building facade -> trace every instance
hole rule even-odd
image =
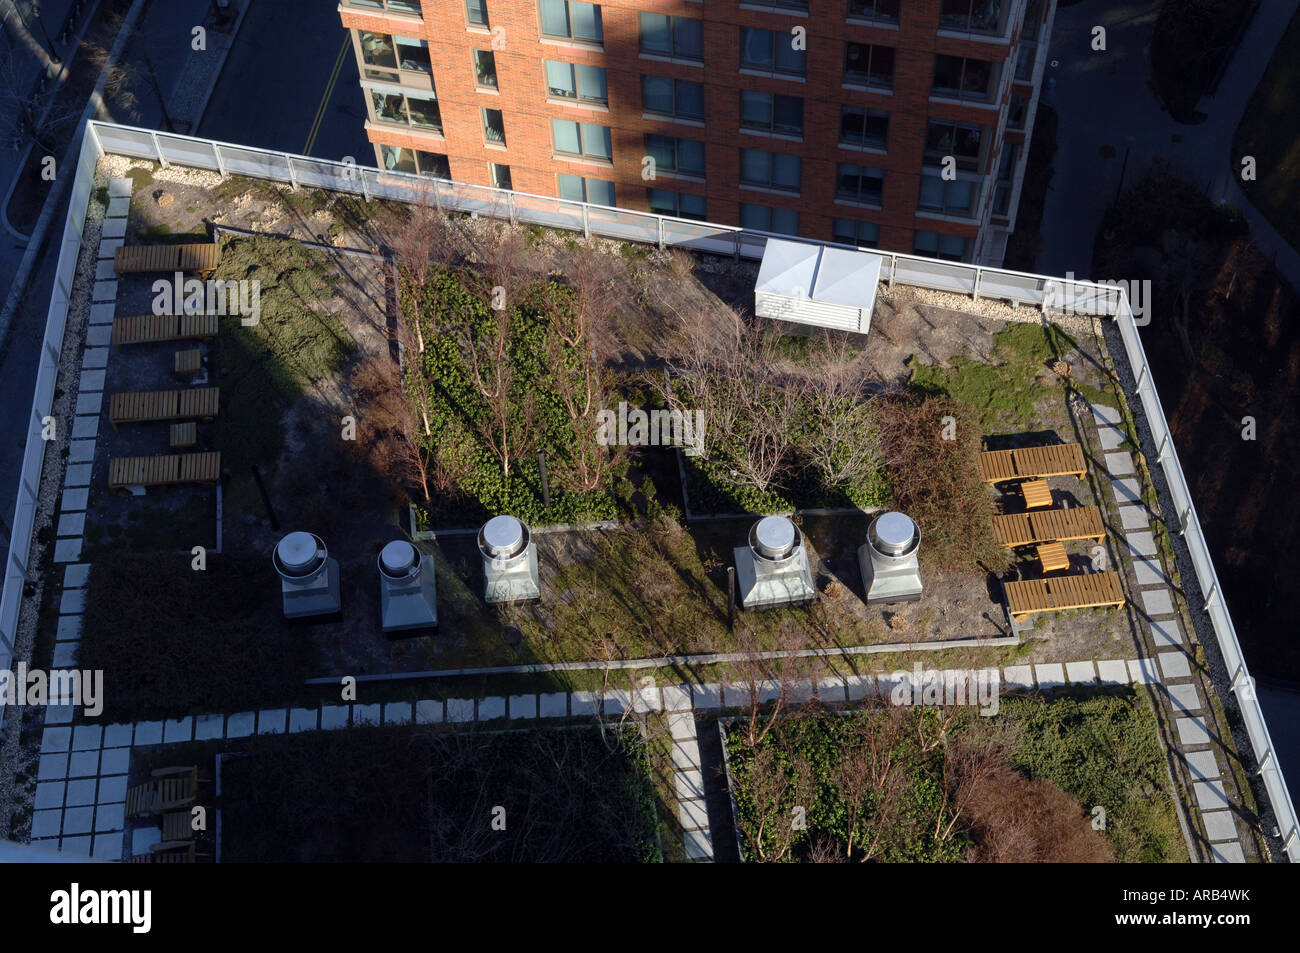
[[[339,15],[352,37],[368,112],[367,130],[379,166],[532,193],[971,262],[1000,265],[1015,218],[1056,0],[606,0],[341,0]]]

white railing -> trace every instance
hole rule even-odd
[[[41,419],[50,413],[70,293],[97,159],[104,152],[211,170],[225,176],[238,175],[361,195],[367,199],[387,199],[562,229],[619,239],[760,260],[768,237],[839,247],[854,247],[701,222],[429,178],[91,120],[86,127],[49,311],[0,606],[0,662],[6,662],[12,649],[35,516],[44,447]],[[1287,854],[1300,862],[1300,826],[1236,634],[1167,424],[1126,295],[1110,285],[1049,277],[873,249],[886,261],[881,281],[1045,308],[1060,300],[1115,316],[1140,398],[1205,602]]]

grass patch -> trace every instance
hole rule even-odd
[[[645,745],[635,730],[577,727],[500,733],[461,730],[453,734],[417,728],[371,728],[247,739],[238,746],[245,756],[223,759],[223,862],[654,862],[660,859]],[[504,818],[504,829],[493,828],[494,818]]]

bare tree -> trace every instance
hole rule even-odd
[[[810,765],[807,760],[796,755],[783,760],[770,744],[755,748],[746,769],[745,786],[749,809],[740,811],[738,823],[743,838],[758,860],[764,862],[777,862],[787,858],[802,828],[798,823],[800,809],[804,815],[810,810],[815,794],[815,786]]]
[[[881,449],[878,435],[871,418],[866,390],[868,366],[863,356],[854,352],[846,336],[824,333],[819,340],[820,360],[807,369],[808,380],[803,392],[807,419],[799,431],[799,449],[817,471],[823,483],[830,486],[847,486],[867,476],[880,465]]]
[[[906,766],[898,763],[896,757],[907,730],[908,711],[898,705],[871,705],[866,717],[854,716],[847,725],[838,760],[830,777],[845,805],[847,841],[844,845],[845,859],[852,859],[856,850],[857,859],[864,862],[875,857],[887,839],[897,820],[901,798],[906,782]]]

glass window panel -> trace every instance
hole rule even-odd
[[[940,176],[924,175],[921,180],[919,203],[922,207],[930,209],[941,209],[943,205],[944,183]]]
[[[947,183],[948,189],[946,207],[949,211],[969,212],[973,205],[975,193],[975,184],[970,181],[959,179]]]
[[[611,206],[615,205],[614,183],[595,179],[586,180],[588,196],[587,201],[592,204]]]
[[[409,116],[414,124],[441,128],[440,109],[436,100],[407,97]]]
[[[660,214],[674,215],[676,208],[676,193],[659,189],[647,189],[648,204],[651,210]]]
[[[573,201],[585,201],[585,195],[582,177],[560,174],[557,176],[559,184],[559,194],[561,198]]]
[[[676,115],[688,118],[703,119],[705,114],[703,84],[682,80],[677,80],[675,84],[676,98]]]
[[[675,141],[670,137],[654,134],[646,134],[645,141],[647,154],[652,157],[657,167],[669,170],[676,168]]]
[[[395,47],[391,36],[363,31],[358,35],[363,54],[363,61],[368,65],[396,69],[398,64]]]
[[[702,29],[700,21],[686,18],[673,18],[674,51],[676,55],[686,58],[697,59],[703,59],[702,46]]]
[[[769,155],[761,150],[749,149],[741,149],[741,180],[747,182],[761,184],[767,184],[770,180],[770,166]]]
[[[773,38],[775,50],[775,69],[780,72],[802,75],[806,73],[806,51],[793,49],[793,36],[789,34],[773,34]]]
[[[494,55],[491,51],[475,50],[474,59],[476,71],[476,80],[478,85],[491,88],[497,88],[497,78],[494,60]]]
[[[402,69],[418,71],[431,74],[431,61],[427,41],[399,36],[395,36],[394,40],[397,48],[397,53]]]
[[[673,50],[673,42],[669,16],[661,14],[641,12],[640,17],[640,47],[642,51],[670,55]]]
[[[704,197],[691,194],[684,194],[680,196],[679,211],[679,217],[701,220],[706,220],[706,201]]]
[[[750,204],[740,204],[740,224],[743,228],[767,231],[769,222],[768,209],[761,206]]]
[[[773,165],[772,184],[777,187],[798,190],[800,183],[800,176],[801,162],[799,157],[783,154],[773,154]]]
[[[449,161],[447,156],[423,151],[417,151],[416,156],[419,168],[419,174],[444,179],[450,179]]]
[[[673,115],[673,84],[671,79],[661,77],[644,75],[642,79],[643,91],[643,108],[647,111],[669,115]]]
[[[742,62],[744,66],[763,68],[772,68],[772,36],[768,31],[753,28],[743,27],[741,32],[742,46]]]
[[[931,231],[916,231],[914,238],[914,249],[917,253],[932,255],[937,254],[939,239],[938,233]]]
[[[758,92],[742,91],[741,96],[741,120],[743,125],[760,126],[766,128],[772,126],[772,94]]]
[[[546,35],[564,37],[569,36],[569,26],[567,6],[565,0],[540,0],[541,10],[542,33]]]
[[[603,103],[607,102],[606,76],[604,68],[579,64],[575,66],[578,82],[579,93],[581,98]]]
[[[600,8],[594,4],[582,2],[570,2],[570,14],[573,33],[573,38],[599,42],[603,40],[603,33]]]
[[[371,93],[377,120],[389,122],[405,123],[407,119],[403,105],[403,96],[396,94],[390,94],[372,90]]]
[[[578,122],[553,119],[552,124],[555,147],[558,152],[573,154],[581,154],[581,142]]]
[[[677,159],[679,171],[690,174],[705,175],[704,143],[699,141],[683,139],[678,141],[677,148],[678,154]]]
[[[414,155],[409,149],[387,145],[381,145],[381,155],[385,170],[415,173],[416,169]]]
[[[774,101],[774,108],[773,127],[775,131],[790,134],[802,134],[803,128],[803,100],[796,97],[791,97],[776,95]]]
[[[794,235],[798,233],[798,214],[796,210],[773,208],[771,212],[771,224],[769,230],[777,233]]]
[[[570,98],[576,98],[577,94],[572,64],[553,61],[546,61],[545,65],[548,89],[551,95]]]
[[[485,0],[467,0],[467,13],[468,21],[472,24],[483,26],[489,26],[487,9]]]
[[[585,154],[597,157],[608,159],[612,157],[610,130],[606,127],[583,123],[582,128],[582,140]]]
[[[938,250],[941,257],[960,260],[965,257],[969,239],[958,236],[946,235],[939,235],[939,241]]]

